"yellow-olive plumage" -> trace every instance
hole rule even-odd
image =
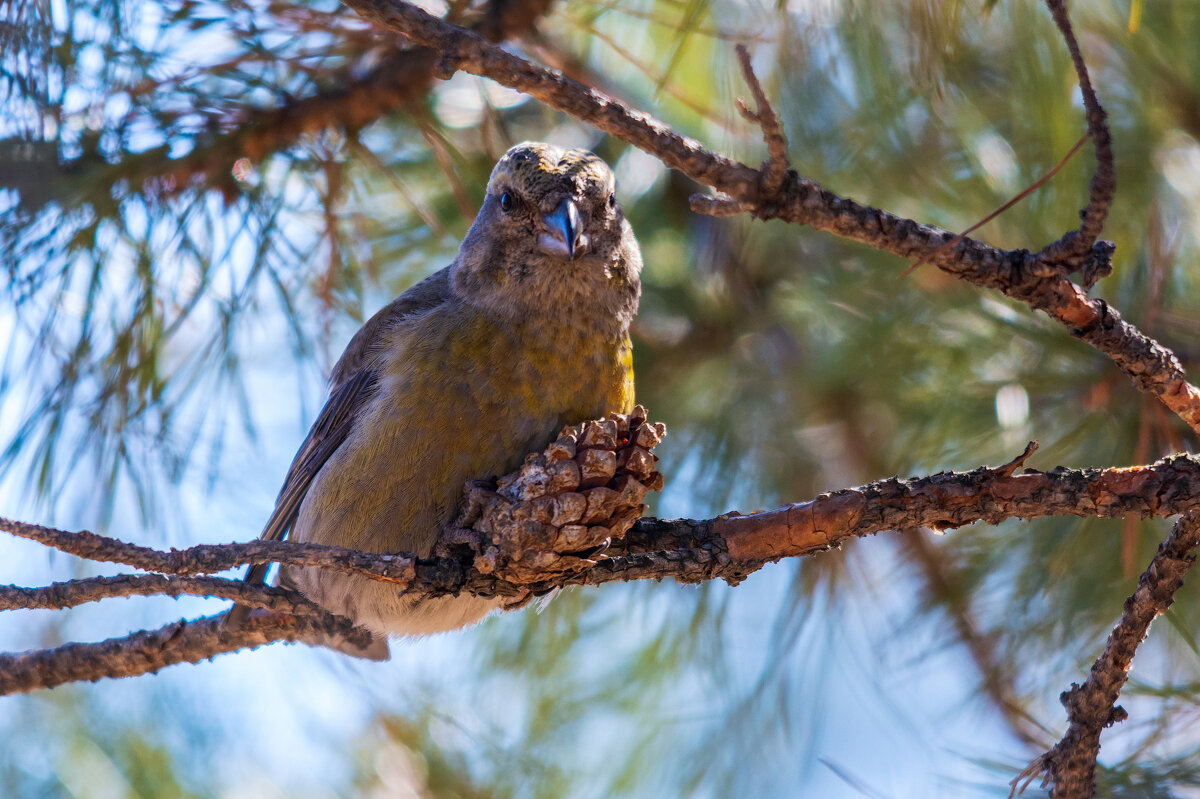
[[[616,201],[612,171],[592,153],[527,142],[510,149],[494,168],[484,203],[453,264],[410,289],[369,320],[350,343],[331,375],[330,399],[296,457],[263,538],[280,538],[290,529],[293,539],[379,552],[411,551],[428,556],[441,530],[457,515],[465,481],[496,476],[514,470],[527,452],[545,444],[565,424],[632,409],[634,397],[629,326],[639,302],[641,258],[635,238]],[[323,606],[380,634],[425,634],[472,624],[496,605],[471,596],[417,601],[402,598],[392,585],[328,570],[285,567],[280,578]]]

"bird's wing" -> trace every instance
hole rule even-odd
[[[349,435],[361,410],[374,396],[378,387],[379,373],[374,367],[376,353],[387,331],[405,317],[439,305],[450,296],[448,267],[412,287],[375,314],[354,336],[336,365],[330,379],[331,389],[329,398],[298,451],[290,467],[272,513],[259,538],[265,540],[282,540],[295,521],[305,496],[320,469]],[[257,564],[247,572],[246,582],[261,583],[270,564]]]
[[[371,317],[354,335],[330,375],[331,392],[371,363],[384,334],[398,321],[405,317],[441,304],[452,295],[449,277],[450,267],[446,267],[411,287]]]
[[[360,409],[369,402],[377,390],[379,373],[372,369],[364,369],[335,388],[294,458],[276,502],[275,507],[260,536],[264,540],[282,540],[295,521],[304,498],[318,472],[332,454],[348,437]],[[270,564],[258,564],[251,567],[245,580],[250,584],[262,583]]]

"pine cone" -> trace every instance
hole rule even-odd
[[[550,575],[583,569],[593,564],[612,540],[622,538],[643,513],[645,493],[663,488],[663,475],[654,469],[657,459],[652,450],[666,434],[663,423],[647,424],[645,408],[638,406],[629,415],[611,413],[607,418],[565,427],[558,438],[539,453],[529,454],[520,469],[491,484],[475,482],[467,484],[467,507],[445,544],[468,544],[474,552],[476,569],[518,584],[542,581]]]

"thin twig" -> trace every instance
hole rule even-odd
[[[1039,446],[1037,441],[1030,441],[1022,453],[1006,464],[996,469],[997,474],[1009,477],[1015,474],[1018,469],[1023,468],[1026,462],[1037,450]]]
[[[0,610],[29,609],[64,609],[112,597],[164,595],[177,598],[186,595],[214,597],[234,600],[252,607],[294,614],[309,612],[317,608],[299,592],[281,588],[270,588],[260,585],[247,585],[244,581],[204,576],[168,576],[157,574],[124,574],[112,576],[79,579],[38,587],[0,586]]]
[[[339,547],[296,542],[260,541],[241,543],[199,545],[183,550],[161,551],[86,531],[71,532],[45,526],[0,517],[0,530],[90,560],[119,563],[152,572],[183,575],[216,573],[248,564],[277,562],[300,566],[321,566],[360,574],[381,581],[404,584],[415,578],[414,557],[403,554],[373,555]]]
[[[749,52],[744,44],[738,44],[735,49],[744,79],[751,91],[757,109],[751,112],[740,98],[736,100],[737,109],[747,120],[756,123],[761,129],[768,151],[768,158],[760,168],[763,178],[763,191],[769,195],[777,194],[783,186],[790,166],[787,141],[779,119],[753,69]]]
[[[1115,193],[1115,171],[1111,134],[1106,122],[1106,116],[1094,89],[1068,14],[1065,0],[1046,0],[1047,6],[1067,45],[1077,77],[1085,109],[1089,134],[1094,144],[1097,161],[1097,167],[1090,186],[1088,203],[1081,213],[1082,221],[1079,229],[1067,234],[1041,251],[1039,257],[1050,263],[1068,262],[1081,260],[1091,251],[1101,233]]]
[[[1054,167],[1008,201],[985,217],[942,245],[932,252],[920,258],[900,274],[898,278],[905,278],[920,266],[938,258],[973,232],[1003,213],[1042,186],[1061,170],[1078,151],[1089,138],[1086,133]]]

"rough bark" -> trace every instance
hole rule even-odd
[[[686,583],[718,578],[736,583],[769,562],[788,557],[810,556],[838,547],[847,540],[889,530],[948,529],[982,521],[994,524],[1007,519],[1068,515],[1113,517],[1160,517],[1190,512],[1200,507],[1200,458],[1180,455],[1151,465],[1126,468],[1014,472],[1017,464],[903,479],[892,478],[747,516],[733,512],[713,519],[638,520],[623,536],[592,552],[561,551],[562,561],[539,563],[546,576],[537,580],[520,557],[513,569],[503,557],[481,569],[477,553],[461,527],[447,532],[447,555],[422,559],[403,553],[380,555],[292,542],[209,545],[162,552],[86,532],[76,533],[0,518],[0,530],[94,560],[124,563],[156,574],[87,579],[40,588],[5,587],[0,594],[5,607],[60,607],[111,596],[206,593],[278,611],[290,609],[311,621],[302,629],[282,622],[258,624],[249,638],[228,635],[206,620],[181,622],[154,633],[142,633],[97,644],[73,644],[44,652],[0,656],[0,693],[50,687],[64,681],[133,675],[275,640],[313,640],[322,629],[340,629],[329,616],[288,591],[221,580],[210,583],[161,575],[194,575],[267,560],[348,570],[396,583],[396,589],[414,596],[440,596],[465,592],[515,601],[570,585],[597,585],[617,581],[670,578]],[[553,547],[533,548],[526,516],[511,514],[512,501],[497,491],[476,495],[476,519],[490,518],[488,536],[520,542],[515,552],[554,553]],[[497,529],[496,519],[508,519],[514,530]],[[162,644],[186,633],[184,646]],[[546,540],[552,545],[562,540],[552,531]]]
[[[1031,781],[1041,775],[1043,785],[1049,785],[1053,799],[1085,799],[1095,794],[1095,774],[1102,730],[1128,718],[1127,712],[1115,702],[1127,680],[1137,648],[1147,638],[1152,621],[1170,608],[1187,572],[1195,561],[1197,548],[1200,544],[1200,519],[1193,510],[1179,520],[1140,578],[1135,592],[1126,599],[1120,620],[1109,636],[1104,652],[1093,665],[1088,677],[1082,685],[1073,683],[1060,697],[1068,715],[1069,727],[1063,738],[1049,751],[1037,759],[1013,781],[1013,788],[1022,790]]]

